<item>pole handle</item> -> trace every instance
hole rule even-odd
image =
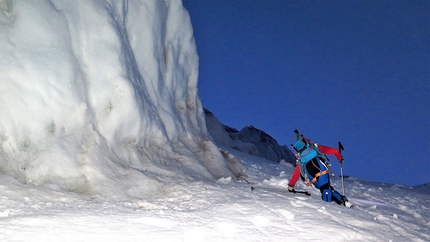
[[[344,148],[341,142],[340,141],[338,142],[339,148],[339,152],[341,153],[344,149]]]

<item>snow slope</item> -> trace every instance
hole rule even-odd
[[[289,163],[280,164],[233,150],[229,150],[230,154],[241,160],[246,167],[253,184],[228,178],[221,178],[217,182],[195,181],[174,185],[155,196],[138,199],[126,199],[122,201],[90,196],[31,185],[24,185],[9,176],[1,176],[0,205],[0,240],[7,241],[203,241],[430,241],[430,188],[374,183],[350,178],[346,180],[346,194],[357,207],[352,209],[321,201],[318,190],[306,188],[299,181],[297,189],[309,189],[313,196],[294,195],[287,192],[286,187],[293,168]],[[340,190],[340,179],[333,179],[333,185]]]
[[[296,196],[285,191],[293,167],[289,163],[277,163],[243,153],[222,145],[216,146],[207,130],[202,107],[197,94],[198,59],[188,14],[179,0],[104,1],[98,0],[75,1],[57,0],[0,0],[0,241],[304,241],[430,241],[429,186],[415,187],[373,183],[350,178],[346,180],[347,195],[357,208],[351,209],[323,202],[316,190],[297,184],[298,189],[309,189],[313,196]],[[336,177],[332,184],[339,189],[340,181]]]

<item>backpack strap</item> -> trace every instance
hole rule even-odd
[[[330,172],[329,171],[328,169],[323,171],[322,171],[315,174],[315,176],[312,180],[311,182],[314,183],[316,182],[318,177],[326,174]]]

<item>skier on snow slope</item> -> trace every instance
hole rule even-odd
[[[296,138],[296,142],[293,146],[296,152],[297,164],[288,185],[288,191],[295,193],[294,187],[297,181],[300,176],[306,180],[308,185],[313,185],[320,190],[323,200],[327,202],[335,202],[340,205],[351,207],[352,205],[344,195],[342,195],[330,185],[329,170],[327,164],[328,158],[324,155],[329,154],[334,155],[339,162],[343,162],[343,157],[337,149],[331,147],[315,144],[301,135],[295,129]]]

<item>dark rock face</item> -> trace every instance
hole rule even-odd
[[[247,126],[239,131],[236,129],[220,123],[213,113],[206,109],[205,108],[206,121],[208,130],[216,143],[219,143],[247,153],[253,155],[265,158],[277,162],[283,160],[294,165],[296,163],[294,154],[288,148],[286,145],[280,146],[276,140],[268,134],[263,131],[252,126]]]
[[[245,126],[240,132],[236,133],[229,133],[233,140],[239,139],[241,142],[254,144],[258,152],[258,156],[274,161],[278,162],[283,159],[288,163],[295,164],[295,157],[293,153],[288,149],[286,145],[280,146],[276,140],[268,134],[263,131],[252,126]]]

